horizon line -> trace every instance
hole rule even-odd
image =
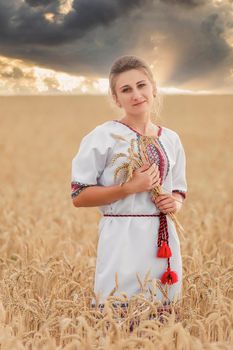
[[[86,96],[91,97],[96,96],[101,97],[99,96],[107,97],[111,97],[107,94],[103,94],[103,93],[98,94],[94,93],[67,93],[48,93],[32,94],[34,93],[28,94],[24,94],[20,93],[22,94],[0,94],[0,97],[58,97],[63,96],[61,97],[78,96]],[[163,93],[158,95],[167,96],[202,96],[221,95],[233,95],[233,92],[218,92],[198,93],[194,93],[196,92],[191,93],[179,92],[181,93],[176,92],[178,93]]]

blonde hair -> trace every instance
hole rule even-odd
[[[152,114],[154,113],[157,119],[159,115],[161,110],[162,104],[162,97],[160,93],[158,93],[157,87],[154,78],[153,74],[148,64],[142,59],[138,57],[130,55],[125,55],[127,56],[122,56],[117,59],[113,64],[110,70],[109,75],[109,94],[113,96],[113,95],[117,96],[115,88],[116,82],[118,75],[124,72],[132,69],[136,69],[140,70],[145,73],[152,85],[155,99],[155,106],[153,106],[153,109]]]

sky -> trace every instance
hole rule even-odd
[[[0,95],[61,94],[108,94],[108,75],[112,64],[119,57],[125,55],[135,55],[145,60],[151,68],[159,90],[167,94],[218,94],[233,93],[233,0],[42,0],[0,0]]]

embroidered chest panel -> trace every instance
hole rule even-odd
[[[143,136],[138,134],[137,137],[138,152],[141,159],[141,149],[144,148],[144,153],[146,152],[150,164],[156,163],[158,165],[160,173],[161,183],[162,184],[166,178],[166,175],[167,177],[169,171],[170,165],[169,159],[165,149],[160,139],[158,138],[151,137],[147,136]]]

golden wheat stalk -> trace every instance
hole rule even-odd
[[[155,147],[159,147],[157,140],[152,137],[141,137],[140,140],[140,144],[143,155],[148,162],[150,163],[150,161],[147,152],[146,146],[149,144],[153,143],[157,146]],[[167,213],[168,215],[173,221],[177,230],[180,234],[183,239],[185,239],[184,234],[183,236],[184,229],[180,223],[179,222],[175,214],[173,213]],[[164,193],[161,185],[158,185],[152,189],[151,192],[154,198],[155,198]]]
[[[117,179],[118,174],[123,170],[123,171],[128,172],[129,170],[129,164],[126,162],[123,163],[119,166],[117,167],[114,173],[114,181],[118,180]]]
[[[146,162],[151,163],[147,153],[147,149],[146,148],[148,144],[154,143],[158,148],[159,146],[156,140],[152,137],[148,137],[148,136],[140,138],[139,148],[139,152],[141,156],[135,151],[136,140],[132,138],[130,142],[120,135],[115,134],[111,133],[112,137],[119,141],[124,141],[128,143],[130,147],[127,149],[128,155],[124,153],[117,153],[112,159],[111,164],[114,164],[116,160],[121,157],[125,157],[128,161],[127,163],[126,161],[115,169],[114,176],[114,180],[116,181],[119,174],[123,169],[124,174],[122,183],[128,182],[132,177],[133,171],[140,167]],[[183,239],[185,239],[184,234],[183,236],[184,229],[178,220],[174,213],[167,213],[174,223],[177,230],[180,234]],[[151,195],[155,198],[164,193],[161,185],[158,185],[151,190]]]
[[[112,159],[111,160],[110,165],[113,165],[118,158],[123,157],[127,157],[127,154],[123,153],[119,153],[115,155],[114,155]]]

